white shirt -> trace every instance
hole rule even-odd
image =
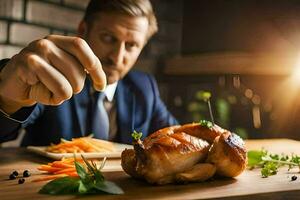
[[[115,102],[114,97],[118,82],[116,82],[114,83],[106,86],[106,87],[104,92],[106,97],[104,100],[104,106],[108,114],[109,120],[109,140],[114,140],[117,134],[117,114]],[[98,101],[98,107],[100,102],[101,103],[103,102],[99,101]]]

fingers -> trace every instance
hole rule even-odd
[[[78,37],[61,36],[55,35],[50,35],[52,36],[47,36],[46,39],[51,41],[61,49],[67,52],[77,58],[86,71],[89,73],[93,81],[93,84],[96,90],[103,90],[106,86],[106,77],[101,64],[99,60],[88,45],[84,40]]]
[[[53,100],[52,96],[52,92],[50,91],[49,90],[43,83],[39,82],[38,83],[34,85],[30,88],[29,95],[28,95],[30,99],[35,100],[37,102],[41,103],[45,105],[56,105],[60,104],[60,101],[58,100]]]
[[[83,67],[82,66],[75,57],[71,55],[59,48],[52,42],[48,40],[44,39],[42,39],[34,42],[29,45],[28,49],[31,51],[36,53],[45,59],[50,65],[54,67],[65,76],[70,83],[73,89],[73,93],[77,94],[81,91],[84,85],[84,81],[86,76],[86,74]]]
[[[18,54],[12,58],[10,64],[11,66],[4,69],[1,74],[5,73],[4,77],[8,77],[1,83],[0,91],[10,91],[10,88],[15,88],[13,92],[8,92],[7,99],[13,99],[18,103],[18,107],[23,106],[31,105],[36,102],[39,102],[48,105],[57,105],[70,98],[75,92],[75,94],[81,91],[84,85],[87,71],[93,80],[94,88],[97,90],[103,90],[106,85],[106,77],[99,60],[94,54],[86,42],[82,39],[76,37],[58,36],[52,35],[54,36],[49,36],[45,39],[38,40],[31,43]]]
[[[48,105],[57,105],[70,98],[73,94],[73,90],[68,80],[56,69],[49,64],[43,59],[35,54],[32,54],[27,57],[28,66],[32,72],[34,72],[39,82],[34,85],[30,88],[29,94],[29,98],[41,103]]]
[[[55,46],[54,45],[55,50],[54,53],[49,55],[49,59],[51,64],[54,66],[65,76],[72,86],[73,92],[75,94],[79,93],[83,88],[84,86],[84,82],[86,77],[86,73],[83,68],[74,57],[66,53],[60,49]]]

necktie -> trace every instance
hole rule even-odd
[[[109,136],[109,120],[107,112],[104,106],[105,93],[101,92],[94,92],[93,96],[91,97],[92,99],[91,104],[92,102],[91,111],[90,125],[89,130],[90,128],[90,133],[93,133],[95,138],[101,139],[108,140]]]

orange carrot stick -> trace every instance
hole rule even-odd
[[[71,164],[62,163],[64,162],[59,162],[55,161],[54,163],[53,161],[52,167],[63,168],[72,168],[75,166]]]
[[[64,174],[68,173],[75,172],[77,173],[75,168],[67,168],[65,169],[64,169],[54,172],[54,174]]]
[[[42,171],[46,171],[52,173],[50,172],[55,172],[61,170],[61,168],[54,167],[46,165],[40,165],[42,166],[38,167],[38,170]]]
[[[66,174],[69,176],[74,177],[78,177],[79,175],[78,176],[77,172],[71,172]]]

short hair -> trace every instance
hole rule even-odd
[[[155,34],[158,30],[157,21],[150,1],[148,0],[91,0],[87,6],[83,20],[88,23],[92,22],[94,13],[112,12],[121,13],[131,16],[136,17],[146,17],[148,21],[149,25],[149,27],[147,35],[147,39],[148,39]]]

